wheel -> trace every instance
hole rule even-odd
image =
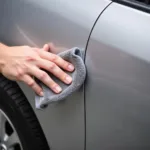
[[[47,142],[40,125],[28,101],[16,82],[10,81],[0,74],[0,150],[49,150],[49,147]]]

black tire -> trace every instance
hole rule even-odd
[[[23,148],[23,150],[49,150],[49,147],[47,142],[40,125],[28,101],[23,93],[19,87],[16,82],[10,81],[0,74],[0,107],[9,118],[15,128],[17,132]]]

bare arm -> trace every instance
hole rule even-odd
[[[24,82],[32,88],[35,92],[41,96],[43,96],[43,92],[41,88],[35,81],[32,77],[33,76],[37,78],[47,85],[50,88],[56,93],[60,93],[62,89],[61,88],[58,84],[54,82],[51,78],[45,71],[41,70],[42,69],[46,70],[52,73],[66,84],[70,84],[72,82],[72,78],[64,72],[61,68],[62,68],[70,72],[74,70],[74,66],[68,62],[67,62],[58,56],[47,51],[52,47],[47,44],[41,49],[37,48],[33,48],[28,46],[18,46],[10,47],[0,43],[0,72],[7,78],[11,80],[22,81]]]

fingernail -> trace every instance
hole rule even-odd
[[[40,96],[44,96],[44,94],[41,90],[40,95]]]
[[[69,66],[68,64],[68,69],[71,71],[75,70],[74,69],[74,67],[71,63]]]
[[[72,82],[72,78],[70,76],[66,76],[65,80],[67,84],[70,84]]]
[[[60,93],[62,90],[60,86],[56,86],[55,89],[56,93]]]

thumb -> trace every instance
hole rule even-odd
[[[49,52],[50,50],[50,46],[47,44],[45,44],[42,49],[45,51]]]

